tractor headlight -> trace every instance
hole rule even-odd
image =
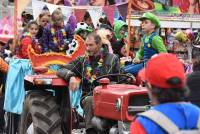
[[[116,111],[120,111],[121,107],[121,99],[119,97],[116,101],[115,106]]]

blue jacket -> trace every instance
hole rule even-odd
[[[152,107],[152,109],[159,111],[169,118],[170,120],[176,124],[179,129],[192,129],[196,128],[198,120],[198,118],[200,115],[200,109],[196,106],[192,104],[182,102],[184,103],[170,103],[162,104]],[[159,126],[148,118],[142,116],[138,116],[137,120],[138,120],[141,125],[144,126],[144,130],[145,129],[147,134],[166,134],[166,132]]]

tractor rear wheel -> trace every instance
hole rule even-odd
[[[21,116],[21,119],[19,127],[19,134],[26,134],[28,130],[29,132],[32,125],[31,133],[36,134],[62,134],[61,123],[61,118],[59,112],[59,107],[55,100],[54,99],[56,98],[51,95],[51,94],[47,92],[37,91],[30,91],[26,97],[24,104],[23,112]]]

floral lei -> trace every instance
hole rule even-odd
[[[86,59],[85,64],[86,62],[85,66],[86,64],[86,73],[85,77],[89,82],[93,82],[98,76],[100,76],[101,69],[103,65],[103,61],[104,63],[103,58],[103,54],[101,54],[98,63],[97,61],[98,64],[96,68],[94,70],[96,71],[93,71],[92,67],[91,66],[91,61],[87,53],[86,55]],[[91,72],[95,72],[94,74]]]
[[[32,38],[32,36],[30,32],[25,32],[24,34],[23,32],[23,37],[29,36],[28,37]]]
[[[18,43],[21,44],[21,40],[25,37],[30,37],[32,40],[32,45],[37,43],[36,38],[37,37],[33,37],[30,32],[24,32],[21,37],[21,38]]]
[[[59,49],[60,50],[64,50],[64,47],[67,43],[66,34],[67,36],[65,29],[63,28],[60,30],[62,34],[61,35],[59,31],[58,37],[57,39],[56,32],[54,31],[56,31],[54,27],[52,26],[50,30],[51,32],[52,37],[54,45],[57,45]],[[58,39],[60,40],[59,46],[58,44]],[[61,42],[62,38],[63,40],[63,42]]]

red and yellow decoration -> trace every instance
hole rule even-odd
[[[36,54],[33,48],[31,47],[28,48],[28,54],[32,64],[33,69],[34,68],[42,68],[47,67],[52,64],[54,64],[63,65],[68,63],[73,60],[77,57],[85,54],[86,47],[84,43],[84,41],[80,36],[76,35],[75,34],[74,39],[78,42],[78,46],[71,55],[66,55],[59,53],[52,52],[43,54]],[[52,72],[47,72],[50,73]]]

